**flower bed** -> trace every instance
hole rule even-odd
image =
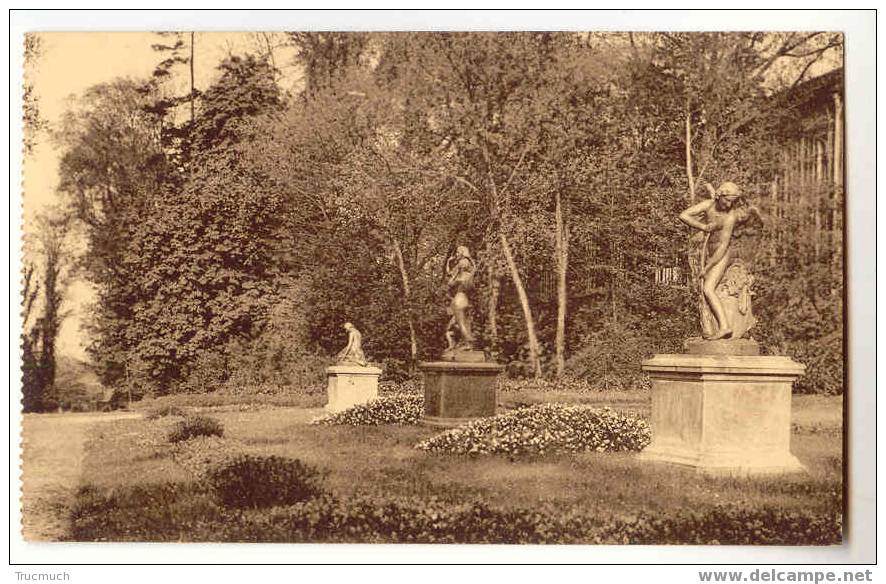
[[[607,408],[598,409],[585,406],[558,404],[540,404],[521,408],[495,417],[483,418],[453,429],[418,443],[416,449],[453,454],[541,454],[559,451],[564,452],[594,451],[603,452],[626,451],[639,451],[650,442],[651,432],[647,423],[643,420],[619,413]]]
[[[385,425],[389,424],[410,425],[417,424],[423,414],[423,395],[417,394],[392,394],[382,396],[365,404],[361,404],[340,412],[327,415],[312,421],[313,425],[350,425],[354,426],[367,425]]]

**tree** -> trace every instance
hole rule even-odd
[[[70,207],[73,215],[85,228],[86,247],[82,262],[85,276],[95,285],[97,298],[90,325],[93,337],[90,349],[104,382],[111,382],[121,377],[126,348],[126,333],[133,318],[132,307],[142,299],[132,274],[125,270],[125,244],[132,241],[136,230],[159,201],[167,185],[177,180],[161,143],[162,118],[150,110],[157,96],[145,90],[146,84],[131,80],[117,80],[92,87],[66,112],[55,138],[63,152],[59,166],[59,190]]]
[[[226,344],[256,336],[275,294],[274,240],[280,207],[278,198],[268,190],[262,174],[243,163],[242,150],[255,136],[256,118],[273,114],[281,104],[270,66],[259,58],[234,56],[220,63],[221,77],[202,94],[200,109],[187,138],[190,155],[187,177],[180,185],[167,186],[163,197],[134,229],[121,266],[130,276],[138,293],[131,306],[132,318],[125,333],[126,345],[139,362],[149,364],[149,383],[160,391],[171,391],[173,383],[185,379],[200,359],[218,356],[223,359]]]
[[[39,284],[35,277],[35,266],[31,262],[26,262],[23,272],[22,289],[22,332],[20,336],[20,343],[22,351],[22,406],[24,412],[38,411],[41,406],[45,387],[45,383],[39,363],[39,355],[40,327],[33,324],[32,316],[34,305],[40,291]]]
[[[48,129],[48,123],[40,114],[39,103],[33,82],[29,77],[34,73],[42,51],[42,40],[36,33],[29,33],[25,35],[24,48],[24,61],[25,77],[23,99],[23,140],[26,154],[32,153],[37,143],[38,138],[41,133]]]
[[[91,275],[99,285],[96,354],[111,380],[132,368],[163,392],[221,382],[243,355],[270,350],[276,363],[285,345],[300,344],[297,354],[340,349],[343,321],[352,320],[364,333],[371,357],[411,362],[435,355],[443,344],[446,257],[461,243],[471,248],[477,261],[475,333],[517,372],[533,375],[585,371],[606,381],[613,375],[630,384],[645,353],[674,349],[691,332],[693,296],[677,273],[691,249],[676,218],[702,181],[737,180],[752,194],[768,187],[775,174],[773,133],[785,109],[772,94],[782,79],[800,78],[834,48],[830,35],[495,33],[322,33],[289,34],[305,72],[305,91],[288,102],[277,86],[271,40],[255,36],[261,56],[232,57],[221,64],[218,79],[196,100],[193,120],[170,125],[156,84],[110,84],[88,95],[70,118],[63,186],[89,230]],[[760,274],[760,289],[779,299],[803,291],[798,311],[815,310],[817,322],[831,322],[829,305],[806,289],[776,287],[776,271],[785,268],[812,279],[819,272],[805,252]],[[762,336],[770,347],[790,346],[806,333],[775,317],[776,326]],[[279,343],[281,306],[292,306],[303,334]]]
[[[35,263],[26,263],[23,291],[23,320],[24,324],[22,336],[23,362],[23,408],[26,412],[43,410],[51,395],[55,381],[56,363],[56,345],[60,328],[64,317],[62,305],[67,284],[67,273],[71,264],[67,242],[70,218],[63,213],[56,212],[42,215],[35,221],[38,232]],[[38,281],[34,274],[38,268],[42,276]],[[33,318],[34,310],[39,306],[39,315]]]
[[[171,78],[173,71],[177,65],[188,65],[189,92],[182,96],[175,96],[158,101],[156,107],[158,112],[164,113],[185,102],[189,103],[190,116],[189,120],[192,125],[195,121],[196,103],[199,94],[195,86],[195,74],[194,63],[196,39],[196,32],[189,33],[177,32],[156,32],[163,40],[170,39],[171,43],[163,42],[152,44],[151,48],[161,54],[166,56],[154,69],[149,83],[155,89]],[[187,33],[187,45],[184,39]]]
[[[350,70],[358,66],[370,42],[370,34],[357,32],[289,32],[290,41],[297,49],[297,61],[304,69],[304,95],[309,98],[322,90],[328,88]]]
[[[433,228],[439,216],[440,200],[429,186],[413,183],[395,168],[396,156],[404,153],[404,145],[394,138],[404,127],[395,104],[384,96],[389,95],[355,71],[304,100],[293,101],[285,117],[266,128],[271,139],[254,153],[253,163],[269,176],[286,204],[290,239],[290,271],[303,272],[317,294],[311,321],[320,346],[329,351],[338,343],[343,320],[360,320],[367,335],[367,347],[377,355],[403,357],[400,346],[405,337],[410,361],[415,361],[425,345],[419,337],[421,313],[414,308],[428,292],[423,268],[436,257],[432,251]],[[329,300],[330,296],[336,298],[339,306]]]

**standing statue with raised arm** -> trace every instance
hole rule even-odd
[[[681,213],[680,218],[683,222],[705,234],[700,250],[702,290],[701,315],[703,337],[708,340],[742,338],[756,322],[751,310],[751,288],[754,280],[749,270],[747,252],[736,244],[737,228],[753,216],[761,220],[759,211],[754,206],[748,206],[738,186],[731,182],[725,182],[716,190],[709,184],[705,185],[711,195],[710,199],[697,203]]]
[[[458,246],[455,254],[446,261],[447,286],[451,295],[450,305],[448,311],[451,315],[445,334],[449,351],[457,348],[470,350],[474,348],[474,340],[470,312],[470,300],[468,294],[473,288],[473,282],[476,269],[476,265],[467,246]]]
[[[486,359],[485,352],[475,347],[475,337],[472,330],[471,305],[469,294],[473,289],[474,278],[477,268],[475,262],[466,246],[458,246],[454,255],[447,260],[446,264],[447,286],[450,296],[450,301],[447,311],[450,316],[445,332],[447,347],[443,352],[442,359],[448,361],[462,361],[481,362]]]
[[[717,190],[706,184],[712,198],[693,205],[680,214],[680,220],[699,231],[695,235],[700,242],[698,279],[703,338],[691,337],[683,342],[684,353],[661,353],[643,361],[642,369],[649,376],[652,388],[650,421],[652,440],[640,455],[640,460],[690,467],[703,474],[734,477],[768,476],[805,472],[804,466],[790,451],[792,385],[805,371],[805,366],[784,355],[761,355],[759,343],[744,336],[755,323],[751,308],[753,278],[750,267],[759,246],[749,218],[762,219],[757,209],[747,203],[735,183],[725,182]]]
[[[476,347],[477,342],[472,330],[470,293],[472,294],[477,265],[466,246],[460,245],[445,263],[445,280],[449,295],[447,310],[449,318],[445,331],[446,349],[441,353],[439,361],[421,362],[418,366],[423,375],[424,397],[422,423],[437,427],[454,427],[478,418],[493,416],[497,413],[497,379],[504,367],[490,360],[484,349]]]

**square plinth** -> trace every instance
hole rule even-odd
[[[418,365],[424,376],[424,413],[422,424],[444,427],[452,427],[478,418],[496,415],[497,397],[497,378],[504,367],[495,363],[482,363],[444,362],[422,362]]]
[[[354,365],[339,365],[326,368],[328,401],[325,410],[331,413],[336,413],[360,404],[366,403],[378,397],[378,380],[383,370],[375,367],[365,367]]]
[[[640,455],[641,459],[687,466],[706,474],[736,476],[783,474],[804,471],[804,466],[790,453],[791,421],[791,390],[793,381],[803,374],[805,366],[781,356],[746,356],[670,354],[657,356],[643,363],[643,368],[650,376],[652,383],[652,442]]]

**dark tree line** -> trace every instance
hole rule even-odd
[[[99,293],[93,312],[91,354],[106,384],[130,383],[143,391],[208,390],[225,383],[285,383],[302,378],[302,364],[341,348],[343,322],[350,320],[362,330],[369,355],[397,371],[441,350],[446,319],[443,263],[457,245],[468,245],[478,262],[474,325],[482,340],[516,375],[588,375],[615,386],[631,385],[648,353],[672,350],[697,329],[691,277],[661,285],[654,276],[661,268],[693,269],[692,248],[676,216],[701,194],[700,182],[737,181],[752,199],[764,197],[777,173],[778,133],[793,113],[774,96],[840,43],[828,35],[775,34],[369,33],[292,33],[304,76],[304,89],[293,96],[279,90],[272,52],[226,58],[213,85],[172,102],[162,91],[170,66],[186,62],[183,39],[159,48],[169,54],[152,80],[116,80],[90,89],[68,115],[58,138],[65,148],[61,187],[89,238],[83,267]],[[809,230],[789,228],[793,215],[778,211],[779,222],[764,234],[758,295],[762,295],[760,338],[769,351],[808,351],[822,341],[830,349],[810,390],[840,391],[842,354],[830,344],[842,307],[841,267],[830,261],[834,254],[778,254],[767,238],[781,238],[779,250],[822,245]],[[832,294],[814,292],[826,278]]]

